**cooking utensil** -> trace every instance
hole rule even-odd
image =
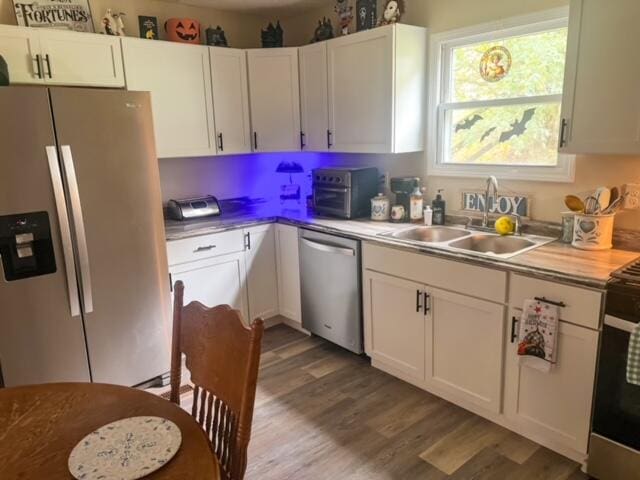
[[[585,207],[584,209],[584,213],[588,215],[595,215],[600,210],[600,206],[598,200],[594,195],[587,197],[584,202]]]
[[[567,195],[565,198],[565,204],[571,211],[580,213],[585,210],[585,205],[583,201],[578,197],[574,195]]]
[[[611,188],[611,193],[610,204],[614,202],[616,199],[620,197],[620,189],[616,186],[615,186]]]
[[[611,192],[608,188],[603,186],[596,189],[594,196],[598,202],[600,210],[604,210],[609,206],[611,197]]]
[[[623,202],[625,195],[618,197],[610,203],[610,204],[607,208],[602,211],[602,214],[611,214],[615,213],[622,208]]]

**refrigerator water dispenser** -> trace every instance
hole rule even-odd
[[[5,281],[12,281],[54,273],[56,269],[55,259],[48,213],[43,211],[23,214],[0,216],[0,253]]]

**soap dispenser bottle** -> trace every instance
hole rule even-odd
[[[433,219],[433,225],[444,225],[445,221],[445,215],[446,203],[441,194],[444,191],[440,188],[437,192],[436,198],[432,201]]]

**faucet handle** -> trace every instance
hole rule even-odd
[[[515,225],[514,234],[517,235],[522,235],[522,217],[520,214],[516,213],[507,214],[515,220]]]

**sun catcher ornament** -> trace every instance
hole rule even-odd
[[[494,46],[487,50],[483,55],[480,62],[479,71],[481,76],[485,81],[493,83],[501,80],[508,75],[512,65],[512,57],[510,52],[506,47],[500,46]]]
[[[200,23],[196,20],[188,18],[170,18],[165,23],[165,30],[167,34],[167,39],[170,41],[193,44],[200,44]]]

